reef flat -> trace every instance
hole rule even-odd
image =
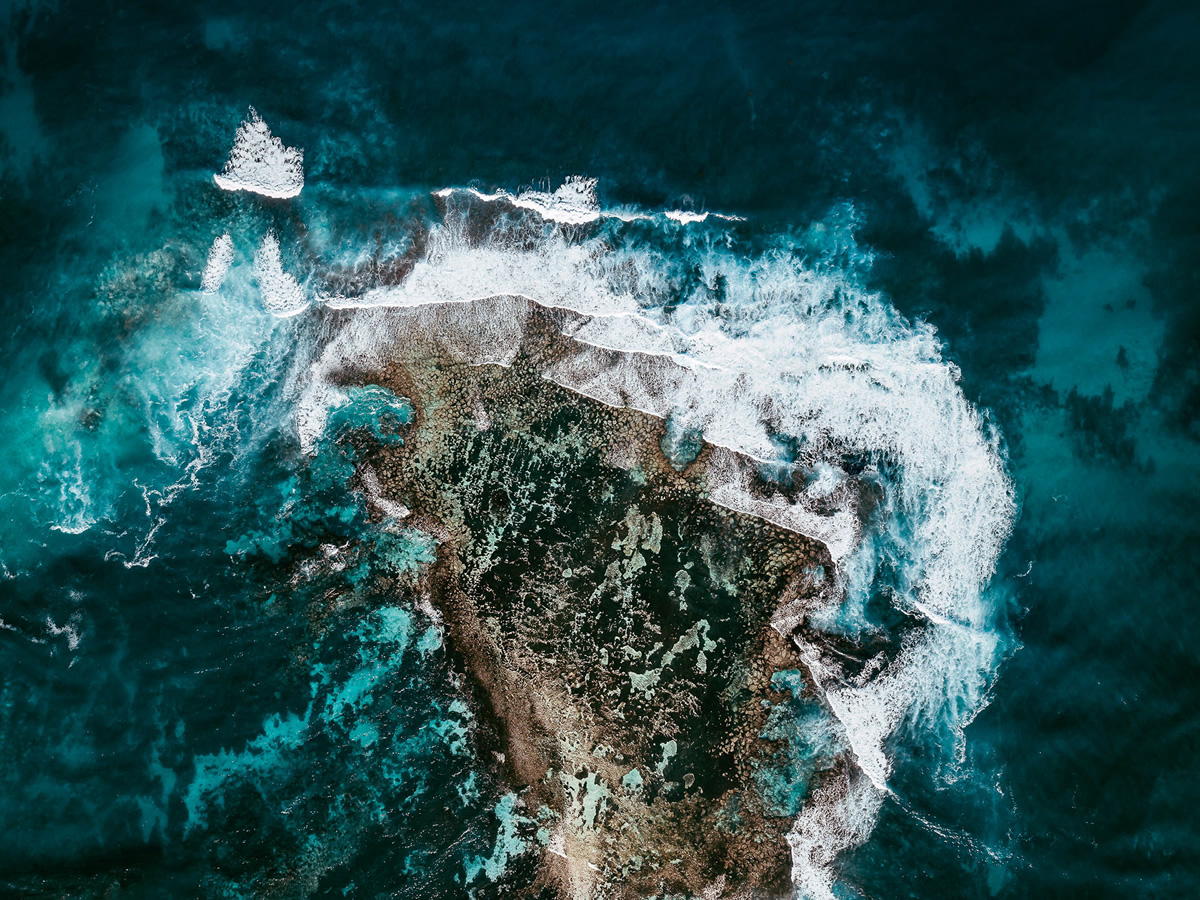
[[[539,375],[549,364],[586,349],[563,334],[564,314],[505,297],[474,304],[387,311],[398,334],[381,369],[343,372],[343,384],[378,385],[412,401],[416,413],[399,443],[364,440],[358,477],[377,504],[408,510],[405,522],[438,537],[437,559],[419,589],[443,619],[448,648],[470,679],[494,740],[495,758],[536,826],[541,852],[534,871],[524,871],[525,887],[534,894],[567,898],[636,897],[677,893],[710,896],[771,896],[787,891],[791,864],[786,837],[798,809],[773,792],[772,774],[788,747],[767,729],[770,710],[788,695],[776,675],[803,669],[794,645],[770,624],[782,607],[794,612],[819,595],[832,562],[821,542],[711,501],[707,474],[728,451],[673,432],[668,422],[635,410],[609,406],[558,386]],[[507,365],[474,364],[454,358],[452,333],[477,317],[525,323],[518,350]]]

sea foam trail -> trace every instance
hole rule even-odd
[[[214,293],[220,288],[231,265],[234,257],[234,246],[232,237],[226,232],[215,239],[210,250],[202,277],[202,290],[206,293]]]
[[[865,540],[845,460],[867,460],[862,477],[875,478],[885,490],[883,532],[902,544],[892,602],[919,622],[890,661],[881,657],[853,678],[815,645],[796,641],[827,707],[840,724],[857,768],[817,790],[790,834],[795,888],[807,897],[833,898],[833,859],[869,836],[892,774],[888,743],[906,726],[934,741],[948,732],[959,745],[962,729],[981,708],[1001,654],[998,615],[984,592],[1015,515],[1015,502],[994,435],[964,396],[931,326],[907,322],[880,296],[860,289],[843,274],[813,270],[788,251],[747,259],[719,249],[693,249],[685,263],[704,277],[685,282],[665,253],[615,247],[611,237],[573,240],[556,233],[531,246],[465,238],[466,230],[451,223],[434,229],[423,257],[402,282],[335,305],[363,308],[327,348],[298,409],[301,440],[310,452],[336,392],[327,379],[342,368],[381,361],[394,335],[386,316],[427,308],[445,330],[448,350],[467,363],[511,363],[530,304],[564,312],[562,328],[580,347],[545,367],[544,378],[609,405],[631,407],[702,431],[705,441],[734,452],[712,466],[710,496],[715,502],[818,538],[826,543],[837,566],[829,608],[798,616],[853,636],[873,585],[878,539]],[[755,461],[778,461],[815,475],[793,501],[751,492]],[[782,610],[778,628],[788,635],[800,619]],[[801,449],[790,461],[777,440],[782,433]],[[511,298],[502,313],[493,298]]]
[[[310,305],[306,292],[293,276],[283,270],[279,242],[274,232],[270,231],[263,238],[255,255],[254,272],[260,291],[264,307],[273,314],[280,317],[290,317],[304,311]]]
[[[250,107],[247,118],[239,125],[228,160],[222,172],[214,175],[214,180],[218,186],[227,191],[247,191],[278,199],[286,199],[299,195],[304,185],[303,150],[285,146],[281,140],[273,135],[265,122],[254,108]]]

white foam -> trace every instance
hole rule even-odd
[[[48,633],[54,636],[65,635],[68,643],[68,649],[72,651],[76,650],[81,640],[81,636],[78,630],[78,621],[79,617],[77,613],[67,624],[60,626],[55,623],[52,618],[48,617],[44,620]]]
[[[830,869],[841,853],[865,842],[872,830],[882,802],[881,796],[866,779],[851,773],[838,773],[815,791],[787,836],[792,862],[792,880],[798,895],[806,900],[835,900]]]
[[[523,192],[512,198],[511,202],[516,206],[534,211],[545,219],[566,224],[581,224],[597,220],[601,214],[596,194],[597,179],[580,176],[570,176],[553,192],[531,191]]]
[[[255,109],[250,107],[248,116],[238,127],[229,158],[222,172],[214,175],[214,180],[218,186],[227,191],[245,190],[280,200],[298,196],[304,185],[303,150],[283,145],[282,140],[272,135],[269,128]]]
[[[64,533],[77,535],[88,531],[98,520],[89,488],[91,481],[86,475],[83,448],[79,441],[72,440],[66,446],[63,453],[47,453],[40,468],[41,477],[48,483],[58,482],[58,497],[54,507],[55,519],[50,528]]]
[[[848,492],[843,506],[831,515],[824,515],[805,505],[804,498],[790,502],[779,494],[763,497],[751,491],[757,474],[739,458],[727,453],[714,454],[708,477],[709,498],[715,503],[732,510],[757,517],[820,541],[825,544],[835,565],[850,554],[857,546],[859,532],[857,504]],[[826,494],[815,498],[825,500]]]
[[[837,466],[822,461],[815,468],[816,478],[807,486],[806,491],[809,496],[815,499],[822,499],[833,496],[836,491],[845,484],[845,473]]]
[[[595,222],[607,213],[601,211],[596,195],[597,179],[580,176],[569,176],[559,188],[552,192],[533,190],[521,191],[515,195],[503,190],[493,193],[485,193],[473,188],[460,189],[448,188],[436,192],[435,196],[450,197],[460,191],[467,193],[482,201],[490,203],[502,202],[535,212],[548,221],[575,225]]]
[[[410,515],[410,511],[403,503],[399,503],[388,498],[384,494],[376,472],[369,466],[362,466],[361,471],[361,477],[368,499],[373,504],[388,517],[398,521]]]
[[[215,239],[210,250],[202,277],[202,290],[206,293],[215,293],[221,286],[233,260],[234,252],[234,245],[230,235],[226,232]]]
[[[667,218],[684,224],[697,223],[703,222],[707,220],[709,213],[705,212],[700,213],[678,210],[672,210],[665,213]]]
[[[837,853],[868,836],[892,771],[887,745],[907,722],[921,734],[951,733],[961,745],[961,730],[982,707],[998,661],[997,614],[983,594],[1014,517],[1015,503],[994,437],[960,391],[956,367],[943,361],[934,329],[904,320],[884,299],[827,270],[816,271],[783,249],[750,261],[719,249],[697,249],[685,266],[699,269],[701,278],[676,277],[672,261],[648,249],[614,249],[607,237],[575,242],[553,233],[533,249],[473,238],[453,222],[432,232],[424,255],[404,282],[337,305],[364,308],[327,348],[301,406],[301,437],[310,451],[331,390],[321,375],[373,358],[407,327],[438,333],[448,352],[470,363],[511,361],[532,305],[563,311],[562,330],[580,344],[541,373],[553,382],[601,402],[688,421],[711,444],[740,454],[716,454],[709,475],[712,501],[824,541],[836,565],[825,622],[864,609],[882,546],[897,544],[895,604],[924,621],[894,658],[852,679],[811,645],[800,648],[828,708],[840,723],[856,766],[842,789],[819,791],[796,824],[792,840],[795,884],[809,896],[833,897],[829,864]],[[876,471],[886,496],[881,508],[892,528],[882,535],[863,535],[854,492],[843,476],[841,462],[846,455],[888,464]],[[754,484],[753,461],[785,458],[773,437],[780,432],[802,441],[797,464],[818,474],[794,501]],[[725,284],[719,305],[707,286]]]
[[[270,231],[264,236],[255,255],[254,270],[264,307],[273,314],[280,317],[289,317],[304,311],[309,304],[306,292],[294,277],[283,270],[279,242],[274,232]]]
[[[607,209],[600,206],[596,193],[597,179],[583,176],[568,176],[556,191],[527,190],[512,194],[503,190],[488,194],[473,188],[446,188],[435,192],[435,196],[449,198],[458,193],[466,193],[485,203],[506,203],[514,207],[533,211],[547,221],[572,225],[582,225],[608,218],[627,222],[655,220],[660,215],[632,209]],[[661,213],[662,217],[683,225],[704,223],[710,216],[724,221],[744,221],[743,217],[707,212],[694,212],[675,209]]]

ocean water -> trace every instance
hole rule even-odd
[[[412,5],[84,3],[8,3],[0,84],[0,234],[4,442],[0,489],[0,893],[14,897],[641,896],[958,897],[1193,897],[1199,892],[1196,595],[1199,407],[1197,9],[1188,3],[1030,4],[976,11],[950,4]],[[553,771],[539,782],[514,751],[529,716],[501,704],[472,641],[485,633],[543,716],[577,715],[576,745],[548,731]],[[743,848],[768,834],[765,863]]]

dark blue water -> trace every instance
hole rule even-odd
[[[276,233],[287,272],[420,255],[417,232],[444,215],[430,191],[472,184],[485,193],[593,176],[603,208],[713,210],[745,221],[704,223],[690,238],[632,222],[587,238],[657,255],[681,280],[705,241],[738,260],[788,247],[819,271],[833,269],[935,330],[968,398],[994,426],[1021,512],[986,592],[994,649],[981,697],[947,697],[967,724],[964,744],[892,735],[890,793],[864,839],[835,858],[837,897],[1192,897],[1200,891],[1196,828],[1200,641],[1195,618],[1200,392],[1200,210],[1199,9],[1193,4],[1029,4],[976,12],[955,4],[776,4],[751,12],[732,5],[373,6],[362,3],[88,5],[68,1],[6,10],[0,125],[0,253],[5,437],[0,490],[0,887],[10,896],[487,896],[532,875],[537,824],[490,763],[492,741],[411,582],[434,555],[434,537],[379,522],[355,477],[357,432],[393,441],[410,414],[402,399],[354,393],[307,454],[297,427],[296,387],[341,321],[318,303],[290,319],[264,314],[250,270],[261,235]],[[249,104],[287,145],[304,148],[304,192],[280,202],[213,186]],[[210,243],[223,232],[234,238],[234,266],[216,295],[199,291]],[[766,789],[787,808],[803,765]],[[799,705],[771,720],[779,735],[808,721]]]

